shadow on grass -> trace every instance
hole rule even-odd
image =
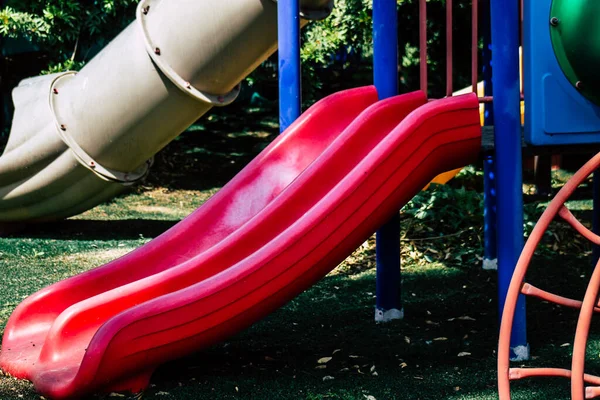
[[[171,363],[158,370],[153,379],[160,391],[166,391],[178,399],[238,398],[299,399],[363,399],[372,396],[377,399],[496,399],[496,351],[498,329],[495,274],[475,268],[451,269],[441,266],[425,273],[407,272],[403,280],[406,320],[380,325],[373,323],[374,275],[329,277],[263,321],[224,343],[182,361]],[[557,312],[555,307],[531,301],[530,340],[536,359],[530,365],[568,366],[571,348],[563,344],[572,342],[573,314]],[[530,380],[514,384],[515,399],[568,398],[569,383],[565,380]],[[557,278],[560,272],[554,270],[547,278]],[[591,368],[600,367],[598,362],[592,361]],[[554,286],[564,283],[564,279],[559,279]]]
[[[145,238],[155,238],[178,223],[180,221],[162,220],[136,219],[124,219],[122,220],[66,220],[58,222],[27,226],[15,232],[8,234],[7,237],[16,238],[56,239],[57,240],[125,240]]]
[[[276,137],[278,130],[276,109],[268,107],[264,108],[239,107],[235,109],[215,109],[207,116],[181,135],[157,155],[155,165],[147,183],[151,185],[166,187],[172,190],[204,190],[222,186],[226,183],[257,155]]]
[[[348,400],[379,399],[496,399],[496,367],[497,313],[495,273],[481,270],[474,264],[455,269],[433,262],[430,267],[416,269],[409,266],[404,272],[403,293],[406,312],[406,320],[379,325],[373,322],[375,280],[373,270],[354,274],[329,276],[270,316],[241,333],[200,353],[162,366],[154,376],[145,397],[183,400],[224,399],[339,399]],[[529,366],[550,365],[567,367],[571,348],[564,343],[572,343],[573,315],[567,310],[563,316],[552,306],[535,301],[529,301],[530,341],[536,359]],[[563,294],[580,291],[582,280],[577,279],[584,269],[582,259],[562,257],[549,264],[546,259],[540,260],[540,271],[531,277],[541,281],[546,289],[561,289]],[[530,380],[514,384],[514,399],[568,399],[569,384],[567,380]],[[0,397],[9,400],[17,399],[15,390],[1,385],[7,378],[0,378]],[[25,400],[40,398],[29,387],[18,390]],[[593,337],[592,351],[598,351],[600,337]],[[600,360],[591,360],[588,365],[593,369],[600,367]]]

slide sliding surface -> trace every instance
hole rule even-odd
[[[417,92],[378,102],[372,86],[338,93],[318,102],[217,194],[185,220],[155,240],[116,261],[51,286],[29,297],[15,311],[8,323],[0,356],[0,367],[16,377],[30,379],[41,393],[53,398],[71,398],[101,389],[138,391],[146,386],[156,366],[224,339],[259,320],[322,278],[437,174],[473,162],[479,155],[480,137],[478,102],[474,94],[427,103],[424,93]]]

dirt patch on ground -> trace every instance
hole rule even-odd
[[[134,250],[135,247],[123,246],[115,248],[99,250],[86,252],[69,254],[56,257],[54,261],[78,265],[86,265],[93,266],[102,265],[122,256]]]

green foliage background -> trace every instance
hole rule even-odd
[[[6,5],[0,12],[0,34],[4,37],[19,39],[25,39],[49,55],[47,71],[57,71],[69,69],[79,69],[88,61],[133,19],[137,0],[6,0]]]
[[[8,38],[24,39],[47,54],[47,65],[43,69],[48,72],[80,68],[88,61],[134,18],[137,0],[6,0],[5,5],[0,12],[0,36]],[[337,0],[333,14],[327,20],[312,23],[304,30],[302,53],[305,99],[309,101],[337,90],[347,87],[371,83],[372,43],[372,0]],[[399,75],[404,91],[418,88],[418,0],[398,0],[400,62]],[[445,0],[429,0],[428,5],[428,33],[430,84],[430,95],[441,95],[445,84]],[[455,88],[468,85],[470,60],[470,0],[458,0],[454,5],[455,69]],[[276,62],[272,59],[260,67],[247,81],[254,91],[268,95],[275,93]]]

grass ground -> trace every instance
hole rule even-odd
[[[171,399],[338,399],[342,400],[406,399],[496,399],[496,367],[497,314],[495,273],[480,270],[482,234],[480,176],[472,167],[450,186],[435,188],[416,197],[402,212],[403,258],[403,292],[406,320],[383,325],[373,324],[375,280],[374,243],[371,239],[321,282],[254,327],[203,352],[164,366],[156,373],[144,398]],[[198,207],[261,149],[274,136],[277,124],[259,109],[229,114],[216,114],[181,137],[160,154],[154,174],[146,185],[74,218],[62,222],[32,229],[0,240],[0,265],[3,285],[0,294],[0,332],[15,306],[26,296],[47,285],[116,258],[156,237]],[[590,273],[590,249],[561,224],[555,224],[536,260],[537,270],[530,279],[538,286],[580,298]],[[568,367],[576,313],[534,300],[528,302],[530,342],[534,357],[527,365]],[[568,381],[552,380],[520,382],[514,385],[515,399],[568,399]],[[0,400],[40,399],[29,383],[0,376]],[[592,330],[588,365],[591,371],[600,369],[600,329]],[[571,205],[577,215],[585,217],[591,207],[585,191]],[[527,230],[542,210],[537,202],[526,205]],[[119,393],[96,398],[119,398]]]

